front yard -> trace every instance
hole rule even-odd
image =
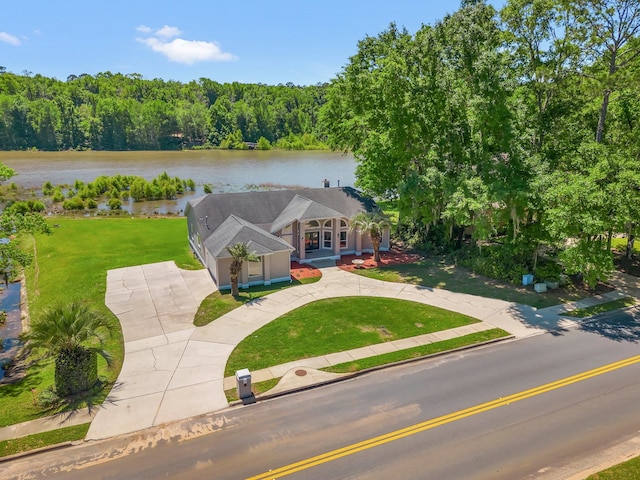
[[[456,265],[444,257],[433,257],[418,262],[352,270],[357,274],[385,281],[407,283],[433,288],[439,288],[461,293],[465,293],[529,305],[537,308],[541,308],[570,302],[591,296],[591,292],[573,287],[550,290],[544,293],[536,293],[532,286],[525,287],[506,283],[475,274],[468,269]]]

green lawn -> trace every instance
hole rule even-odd
[[[104,305],[106,286],[106,271],[115,268],[169,260],[174,260],[182,268],[201,268],[188,248],[186,222],[185,218],[118,218],[78,219],[57,217],[50,220],[51,224],[59,225],[50,236],[37,234],[35,244],[29,237],[22,243],[31,251],[37,252],[36,261],[26,270],[29,310],[33,320],[43,309],[58,302],[69,302],[75,300],[83,300],[109,315],[117,327],[115,336],[107,343],[107,349],[114,357],[113,367],[107,369],[104,363],[100,362],[100,375],[112,382],[117,378],[123,359],[123,341],[118,321]],[[0,387],[0,427],[51,414],[34,403],[34,393],[39,394],[53,386],[53,364],[40,367],[31,367],[24,381],[11,385]],[[101,402],[107,391],[93,401],[97,403]]]
[[[627,243],[627,237],[621,238],[623,237],[617,237],[612,239],[612,248],[616,249],[623,252],[626,251]],[[640,253],[640,240],[634,240],[634,254]]]
[[[510,336],[509,332],[499,329],[493,329],[484,331],[429,344],[376,356],[361,359],[356,361],[344,363],[324,368],[322,370],[335,373],[341,373],[354,372],[370,368],[392,363],[448,351],[493,340]]]
[[[636,480],[640,479],[640,457],[636,457],[632,459],[597,473],[589,476],[586,480]]]
[[[456,265],[443,258],[431,258],[421,262],[409,264],[386,266],[378,268],[354,270],[354,273],[376,279],[392,282],[409,283],[434,288],[438,288],[519,303],[539,308],[566,303],[587,297],[589,293],[581,290],[564,288],[548,291],[544,293],[536,293],[532,286],[526,287],[505,283],[475,274],[467,269]]]
[[[90,422],[76,426],[66,427],[59,429],[0,442],[0,457],[11,455],[48,446],[71,441],[80,440],[84,438],[90,426]]]
[[[320,300],[291,311],[258,330],[238,344],[232,353],[226,367],[225,376],[231,376],[236,371],[243,368],[256,370],[300,359],[332,353],[379,343],[453,328],[478,322],[477,319],[435,307],[403,300],[374,297],[343,297]]]
[[[320,370],[336,373],[351,373],[370,368],[410,359],[418,358],[459,348],[481,344],[485,342],[510,336],[509,332],[499,329],[492,329],[421,346],[398,351],[324,368]],[[268,391],[276,386],[281,378],[274,378],[261,382],[252,383],[252,392],[257,396]],[[229,402],[239,400],[236,388],[224,391]]]
[[[620,309],[631,306],[636,304],[636,301],[630,297],[624,297],[619,299],[588,307],[576,309],[570,311],[562,312],[562,314],[576,318],[583,318],[606,312]]]
[[[293,282],[283,282],[266,286],[255,286],[240,290],[238,298],[234,298],[229,291],[222,292],[218,291],[214,292],[203,300],[194,318],[194,326],[205,326],[223,315],[253,300],[267,295],[283,289],[298,285],[314,283],[320,280],[320,276],[291,281]]]

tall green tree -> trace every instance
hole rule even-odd
[[[477,223],[476,235],[487,236],[491,231],[496,206],[513,214],[517,223],[526,203],[528,168],[515,141],[513,112],[510,103],[515,77],[511,74],[495,9],[482,1],[464,3],[461,9],[432,26],[423,26],[414,36],[392,25],[377,37],[367,37],[359,43],[357,53],[328,89],[327,102],[321,111],[332,147],[352,151],[357,161],[357,185],[372,195],[398,198],[403,222],[410,222],[428,231],[432,225],[446,225],[445,232],[462,232],[466,222]],[[483,193],[472,201],[460,201],[471,192]]]
[[[589,59],[593,66],[591,78],[595,79],[598,89],[602,92],[595,138],[596,142],[600,143],[604,141],[606,121],[611,95],[622,86],[629,83],[633,77],[638,81],[637,72],[637,60],[640,53],[640,42],[638,38],[640,31],[640,3],[636,0],[588,0],[571,3],[572,12],[580,23],[583,34],[583,45],[589,55]]]

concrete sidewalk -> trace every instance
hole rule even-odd
[[[335,267],[323,268],[323,277],[316,283],[288,288],[246,304],[204,327],[195,328],[192,322],[199,305],[215,288],[207,270],[187,271],[178,269],[172,261],[108,271],[105,303],[121,321],[125,344],[125,357],[122,369],[114,387],[103,404],[98,408],[87,435],[87,439],[102,439],[225,409],[228,404],[223,390],[235,387],[234,378],[224,380],[226,362],[237,344],[253,332],[289,311],[319,299],[349,296],[373,296],[405,299],[439,307],[478,318],[482,322],[463,328],[480,329],[501,328],[520,338],[574,325],[575,321],[558,315],[562,311],[595,302],[600,303],[621,294],[617,292],[594,299],[586,299],[566,307],[535,308],[499,300],[406,284],[384,282],[352,274]],[[318,373],[316,368],[401,348],[416,346],[417,339],[405,339],[376,346],[291,363],[252,373],[253,382],[283,376],[279,389],[291,388],[291,381],[305,383],[320,376],[325,377],[334,374]],[[10,432],[10,426],[0,430],[0,438],[13,438],[28,430],[28,425]],[[315,373],[304,379],[296,379],[294,373],[300,367],[308,368]],[[30,432],[43,428],[42,421],[52,426],[57,423],[41,419],[35,422]],[[448,331],[430,335],[444,337],[462,332]],[[433,341],[433,337],[425,338],[420,341]]]
[[[251,372],[251,382],[259,382],[275,378],[285,377],[290,372],[301,368],[316,370],[348,362],[354,361],[438,342],[492,329],[495,327],[483,322],[472,324],[437,332],[376,344],[359,348],[290,362]],[[236,388],[236,380],[234,376],[224,378],[224,390]],[[298,383],[309,384],[306,378]]]

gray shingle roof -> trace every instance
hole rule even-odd
[[[230,215],[234,215],[253,225],[259,226],[269,232],[279,231],[276,224],[286,226],[285,219],[308,219],[344,217],[351,218],[361,211],[370,211],[376,206],[372,200],[362,196],[358,191],[350,187],[334,187],[324,188],[216,194],[210,194],[188,202],[187,211],[192,210],[192,215],[197,219],[202,239],[206,240]],[[296,196],[306,199],[293,201]]]
[[[300,195],[295,195],[279,216],[274,220],[270,230],[272,234],[279,231],[296,220],[308,220],[332,218],[339,218],[345,215]]]
[[[230,257],[227,247],[241,242],[249,244],[249,249],[259,255],[288,251],[295,251],[293,247],[280,238],[272,235],[296,220],[320,220],[326,218],[351,218],[360,212],[374,210],[375,204],[372,200],[362,196],[358,191],[350,187],[325,188],[217,194],[211,194],[188,201],[186,212],[190,219],[190,228],[195,228],[199,234],[204,246],[214,258],[226,258]]]
[[[261,255],[284,251],[291,251],[294,249],[290,245],[283,240],[248,222],[234,215],[229,215],[220,225],[205,241],[205,246],[214,258],[222,258],[231,257],[226,247],[239,243],[247,243],[249,246],[249,250]]]

